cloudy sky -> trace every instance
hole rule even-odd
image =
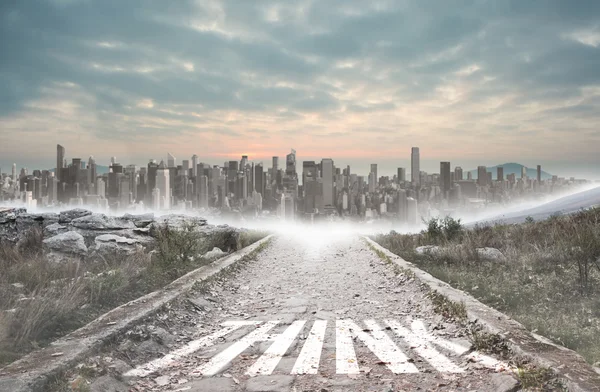
[[[408,166],[411,146],[420,146],[424,170],[437,171],[442,160],[468,168],[514,161],[530,166],[542,163],[545,170],[561,175],[584,175],[600,178],[600,1],[495,1],[233,0],[164,1],[160,0],[2,0],[0,8],[0,164],[5,172],[14,161],[20,166],[53,168],[56,142],[66,146],[68,158],[93,156],[105,165],[114,154],[121,163],[145,164],[149,158],[162,159],[169,150],[181,160],[196,154],[205,162],[219,163],[248,154],[251,160],[268,162],[273,155],[284,156],[292,147],[298,151],[298,161],[332,156],[338,166],[349,164],[366,174],[370,162],[379,162],[385,175],[398,166]]]

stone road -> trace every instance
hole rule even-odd
[[[512,391],[518,384],[503,362],[471,350],[464,328],[433,312],[427,288],[408,276],[397,272],[377,256],[359,237],[351,235],[334,241],[314,236],[309,241],[279,234],[256,260],[244,264],[242,268],[176,306],[156,316],[156,321],[133,330],[95,360],[111,362],[112,376],[105,375],[94,383],[92,390],[173,391],[436,391]]]

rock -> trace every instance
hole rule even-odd
[[[85,255],[87,252],[87,248],[85,244],[84,239],[82,235],[74,231],[70,231],[65,233],[59,234],[50,238],[43,240],[43,244],[48,248],[54,251],[61,253],[81,255]]]
[[[120,381],[119,381],[108,375],[104,375],[95,380],[89,387],[90,392],[126,392],[130,389],[127,385]]]
[[[285,391],[289,390],[294,380],[294,376],[282,375],[273,375],[269,376],[259,376],[249,379],[246,385],[246,392],[276,392]]]
[[[428,245],[424,246],[416,247],[415,252],[420,255],[428,255],[426,254],[433,255],[438,255],[442,252],[442,248],[438,246],[431,245]]]
[[[125,254],[131,254],[135,252],[139,243],[137,240],[124,237],[113,234],[103,234],[95,237],[95,251],[100,253],[104,253],[115,252]]]
[[[191,388],[187,392],[216,392],[231,391],[235,389],[235,383],[231,378],[211,377],[212,378],[201,379],[203,380],[193,381],[185,386]]]
[[[26,214],[27,210],[24,208],[11,208],[0,211],[0,224],[15,222],[18,216],[22,214]]]
[[[133,222],[129,220],[107,216],[104,214],[91,214],[76,218],[71,221],[71,225],[77,229],[88,230],[119,230],[132,229],[136,228]]]
[[[16,223],[17,231],[21,233],[25,232],[35,226],[42,228],[47,226],[51,224],[57,223],[59,219],[58,214],[48,213],[38,214],[34,214],[25,213],[19,214],[16,218]]]
[[[68,210],[66,211],[60,212],[59,217],[59,223],[68,223],[75,219],[85,216],[92,215],[92,212],[88,210],[82,209],[77,208],[77,209]]]
[[[503,374],[497,373],[499,374],[491,374],[491,386],[490,391],[497,392],[511,392],[520,390],[520,385],[518,381],[513,377],[507,374]]]
[[[44,228],[44,235],[47,236],[54,236],[63,233],[67,232],[68,230],[67,226],[64,226],[58,223],[54,223],[49,225]]]
[[[138,228],[145,228],[154,222],[154,215],[153,213],[149,213],[147,214],[134,215],[128,214],[124,214],[123,217],[124,220],[128,220],[132,222]]]
[[[170,382],[170,377],[168,376],[161,376],[154,379],[155,383],[159,386],[164,386],[169,384]]]
[[[488,261],[506,261],[506,258],[498,249],[489,247],[484,247],[486,248],[476,248],[476,251],[480,258],[480,259]]]
[[[202,256],[204,259],[212,261],[227,255],[227,253],[222,251],[219,247],[214,247],[213,249]]]

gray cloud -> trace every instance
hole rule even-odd
[[[437,131],[486,127],[487,136],[516,134],[553,126],[552,121],[572,119],[575,133],[579,126],[591,137],[598,136],[588,125],[600,120],[600,92],[586,93],[584,89],[600,85],[600,2],[589,0],[572,3],[556,0],[541,3],[528,1],[379,1],[366,3],[360,0],[312,1],[195,1],[42,0],[36,1],[4,1],[0,7],[0,118],[8,118],[22,112],[29,116],[43,111],[30,103],[44,98],[53,84],[71,82],[90,97],[79,110],[93,115],[93,121],[82,123],[81,130],[105,138],[125,134],[201,132],[207,127],[233,137],[239,136],[244,120],[214,126],[220,114],[229,110],[289,123],[304,119],[306,113],[316,113],[325,121],[343,121],[346,114],[367,116],[382,112],[389,114],[386,124],[372,127],[388,133],[400,127],[413,133],[425,120],[407,120],[397,110],[415,110],[426,120],[434,115],[463,116],[447,128],[440,125]],[[348,128],[325,131],[322,135],[351,135],[357,124]],[[265,134],[264,124],[253,124]]]

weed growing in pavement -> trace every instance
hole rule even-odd
[[[139,250],[132,254],[106,253],[85,262],[77,258],[68,259],[58,263],[49,261],[42,248],[43,232],[39,227],[33,227],[19,242],[17,247],[7,242],[0,242],[0,298],[0,367],[10,363],[28,352],[46,345],[52,341],[86,324],[106,311],[164,286],[188,272],[210,262],[199,256],[216,246],[223,249],[237,250],[239,246],[245,246],[263,237],[265,232],[245,231],[239,236],[233,231],[223,230],[208,234],[200,232],[190,225],[177,229],[165,226],[157,228],[154,233],[156,241],[145,250]]]
[[[473,347],[477,351],[485,353],[493,354],[498,357],[504,359],[508,359],[512,357],[512,352],[506,339],[498,334],[494,334],[481,330],[480,326],[474,323],[469,330],[469,337]]]
[[[497,309],[518,321],[530,330],[578,352],[590,363],[600,362],[600,295],[600,208],[593,208],[570,215],[554,216],[550,219],[510,225],[479,226],[465,231],[451,240],[433,240],[431,235],[423,233],[402,235],[396,233],[374,236],[375,241],[439,279],[447,282],[456,288],[468,292],[484,303]],[[505,259],[484,260],[475,249],[485,247],[497,248]],[[441,245],[439,254],[416,255],[414,248],[426,245]]]
[[[518,367],[516,373],[518,379],[521,385],[521,388],[528,391],[569,391],[560,380],[559,380],[551,369],[537,367],[527,364],[522,367]]]
[[[448,299],[445,295],[441,294],[435,290],[431,290],[426,296],[431,300],[435,312],[443,316],[444,318],[451,319],[464,323],[467,321],[467,313],[465,305],[463,302],[455,302]]]

